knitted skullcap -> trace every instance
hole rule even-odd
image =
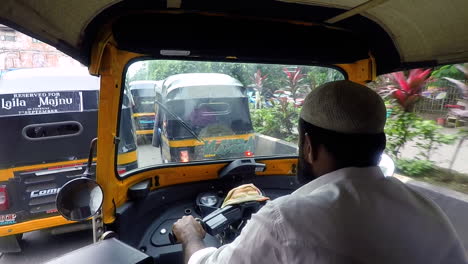
[[[304,121],[321,128],[337,132],[351,134],[375,134],[384,132],[384,128],[386,120],[386,108],[384,103],[379,95],[368,87],[349,81],[337,81],[324,84],[318,87],[308,94],[304,101],[300,116]]]

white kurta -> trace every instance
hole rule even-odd
[[[234,242],[219,248],[206,248],[196,252],[190,259],[189,264],[208,263],[251,263],[255,264],[266,263],[328,263],[419,263],[423,264],[438,263],[468,263],[464,250],[451,224],[440,208],[431,201],[394,178],[385,178],[378,167],[346,168],[324,175],[300,188],[290,195],[284,196],[270,202],[254,215]]]

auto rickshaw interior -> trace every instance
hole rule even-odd
[[[192,156],[191,145],[205,145],[204,155],[209,141],[221,141],[215,138],[206,139],[199,135],[201,131],[194,128],[189,116],[196,107],[186,103],[197,99],[199,104],[220,103],[224,89],[210,91],[218,98],[200,102],[201,92],[196,93],[195,98],[187,98],[171,105],[173,97],[162,82],[162,104],[155,101],[159,115],[153,132],[165,134],[159,140],[159,150],[151,145],[140,146],[139,155],[147,155],[143,148],[150,148],[150,153],[161,153],[161,161],[148,164],[139,162],[140,169],[120,175],[128,187],[120,189],[134,199],[119,197],[111,207],[115,210],[109,228],[117,232],[120,240],[146,253],[161,263],[182,263],[182,247],[171,242],[169,234],[173,223],[184,215],[190,214],[201,218],[208,217],[221,203],[229,190],[244,183],[253,183],[261,189],[264,194],[272,199],[289,193],[299,187],[294,178],[296,162],[296,149],[277,153],[272,149],[258,156],[258,148],[252,149],[255,158],[239,155],[218,159],[206,155],[186,163],[183,158]],[[380,36],[377,40],[386,44],[370,43],[365,34],[353,32],[347,29],[310,23],[299,23],[282,19],[266,21],[260,18],[242,18],[231,15],[221,16],[202,15],[194,13],[167,14],[163,12],[123,16],[115,21],[112,28],[112,35],[118,49],[117,53],[125,51],[151,55],[140,58],[136,57],[121,64],[127,69],[142,59],[149,65],[154,64],[156,69],[164,61],[183,62],[187,67],[204,63],[235,64],[242,66],[265,64],[287,67],[325,65],[332,67],[343,73],[342,78],[348,78],[362,83],[371,80],[377,73],[377,69],[384,71],[386,67],[396,66],[398,59],[395,48],[384,40],[389,36],[372,22],[360,17],[355,23],[360,26],[368,25],[362,28]],[[236,218],[222,229],[207,235],[205,242],[214,247],[232,241],[242,228],[244,222],[258,206],[234,214]],[[298,35],[311,35],[317,38],[305,38],[294,42],[279,40],[274,36],[277,31],[288,32]],[[160,128],[177,125],[183,133],[170,139]],[[243,89],[239,97],[242,103],[228,106],[249,110]],[[230,133],[222,132],[216,136],[224,137],[255,132],[251,131],[235,132],[229,124]],[[248,168],[237,173],[221,174],[230,163],[234,171],[243,166]],[[178,153],[164,154],[164,143],[169,146],[176,146]],[[377,57],[388,62],[378,69],[374,63]],[[259,33],[248,25],[253,23],[263,30]],[[152,25],[164,23],[172,26],[156,28]],[[121,83],[125,82],[129,76],[124,70]],[[257,171],[255,163],[260,163],[266,167]],[[199,71],[182,71],[177,73],[199,73]],[[175,78],[172,76],[164,76],[155,80]],[[174,162],[164,156],[175,157]],[[186,24],[192,25],[189,32]],[[107,207],[104,203],[104,216]],[[249,138],[242,138],[246,143]],[[109,47],[110,52],[115,47]],[[219,25],[214,29],[213,24]]]
[[[120,110],[127,69],[135,62],[143,60],[168,60],[235,63],[320,66],[332,67],[342,72],[345,78],[362,84],[374,79],[376,75],[421,65],[427,66],[467,59],[466,50],[452,59],[439,49],[439,54],[428,49],[422,54],[413,51],[410,39],[399,43],[383,26],[365,16],[358,14],[387,1],[372,1],[373,5],[362,5],[358,11],[348,2],[341,7],[327,3],[318,6],[276,1],[205,1],[201,2],[181,1],[123,1],[99,11],[83,29],[79,44],[38,36],[38,38],[51,43],[88,65],[91,73],[101,76],[101,88],[99,114],[97,182],[102,186],[104,194],[102,217],[107,229],[117,232],[120,240],[154,258],[157,263],[177,263],[182,261],[182,246],[171,243],[168,235],[174,222],[183,215],[208,216],[210,212],[218,207],[229,189],[244,183],[253,183],[261,189],[264,194],[272,199],[290,193],[299,187],[293,176],[296,171],[297,157],[293,155],[263,155],[259,157],[240,157],[215,160],[211,159],[185,163],[151,164],[121,175],[116,170]],[[231,241],[242,227],[241,223],[237,223],[238,229],[218,236],[206,235],[206,245],[218,246]],[[191,142],[202,142],[193,135]],[[406,11],[416,9],[408,4]],[[244,221],[247,217],[242,216],[236,220]],[[279,38],[277,34],[293,36]]]

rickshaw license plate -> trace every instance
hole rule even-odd
[[[142,124],[152,124],[155,122],[152,120],[139,120],[139,123]]]

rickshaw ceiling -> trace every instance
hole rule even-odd
[[[169,57],[203,59],[319,64],[349,63],[366,58],[371,54],[377,61],[377,74],[389,72],[399,69],[468,61],[468,21],[466,17],[468,0],[436,1],[414,0],[289,0],[273,1],[269,0],[205,1],[172,0],[162,1],[123,1],[117,0],[72,1],[50,0],[46,2],[30,0],[4,0],[0,6],[0,22],[10,26],[58,48],[86,65],[90,64],[91,48],[103,31],[112,32],[113,40],[119,49],[165,58]]]

